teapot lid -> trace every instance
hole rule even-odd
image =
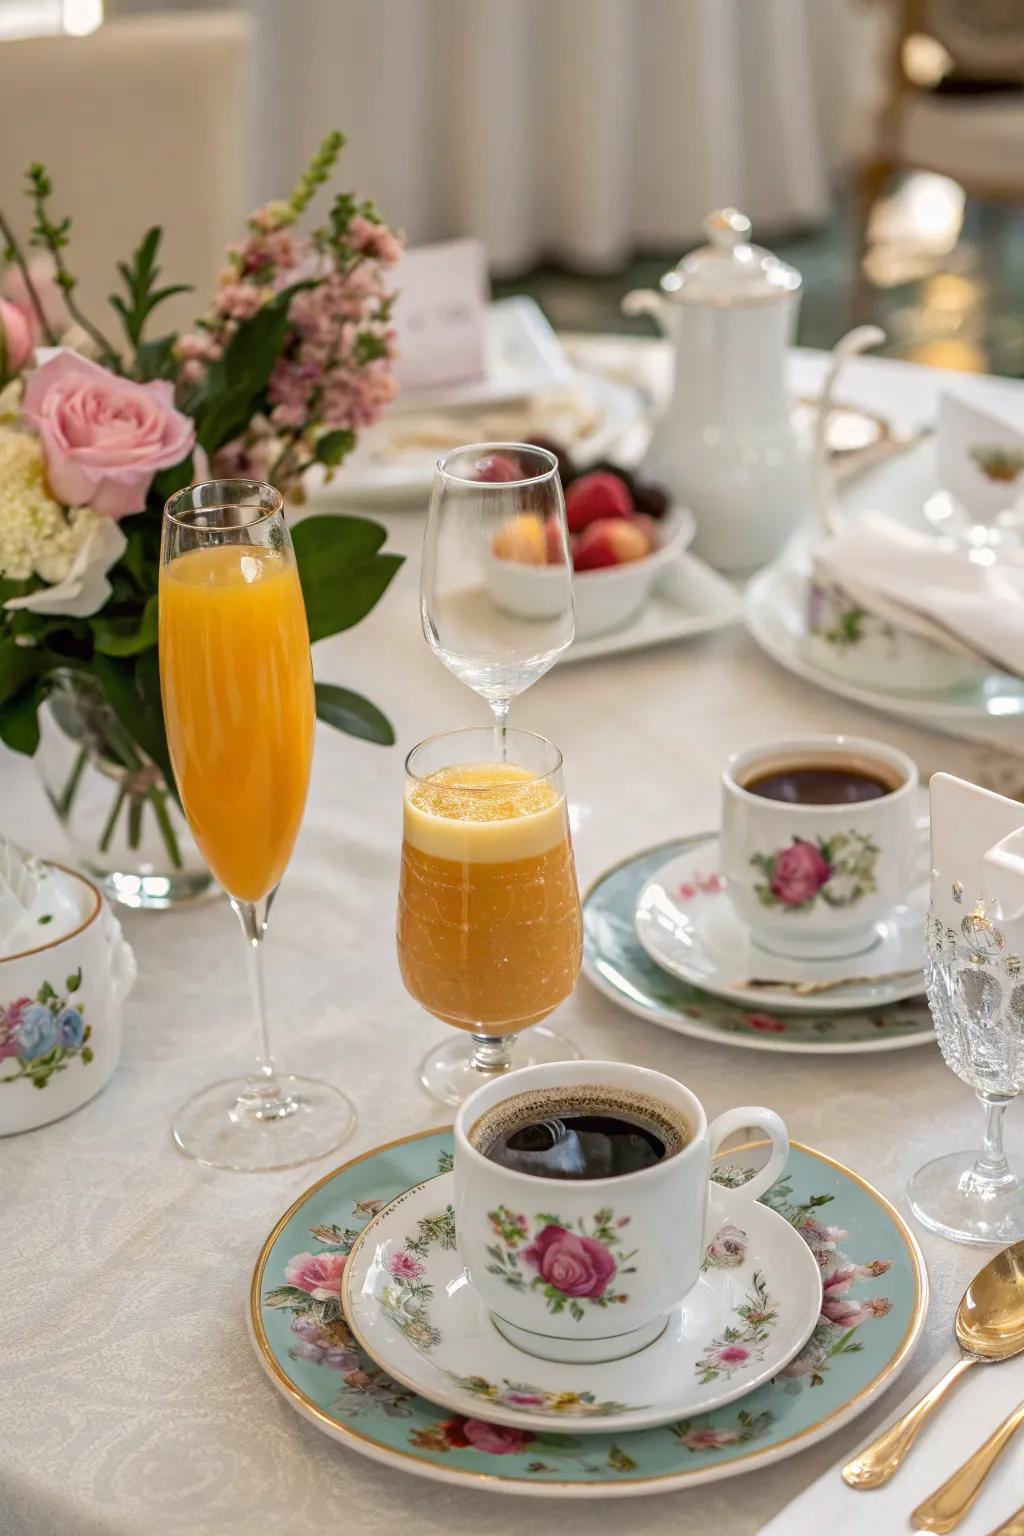
[[[673,301],[725,307],[741,304],[773,302],[786,299],[801,287],[802,278],[797,270],[764,248],[750,243],[751,223],[747,217],[734,208],[725,208],[710,214],[702,224],[710,242],[688,254],[660,282],[661,291]]]

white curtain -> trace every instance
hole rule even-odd
[[[860,0],[236,0],[257,22],[252,181],[253,198],[278,195],[328,128],[342,126],[349,136],[344,181],[373,192],[386,216],[417,242],[471,233],[485,240],[493,267],[513,272],[549,255],[586,269],[614,268],[637,246],[673,250],[699,239],[704,214],[729,202],[743,208],[762,234],[822,219],[827,214],[830,176],[860,140],[879,73],[876,34],[883,7]]]

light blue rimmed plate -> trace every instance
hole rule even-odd
[[[753,994],[747,1007],[719,999],[661,969],[643,948],[634,929],[638,897],[649,881],[670,859],[709,840],[706,833],[663,843],[639,853],[608,870],[590,888],[583,900],[585,942],[582,972],[596,988],[631,1013],[687,1036],[754,1049],[798,1053],[838,1054],[892,1050],[934,1041],[935,1034],[924,997],[877,1008],[845,1012],[830,1011],[826,1001],[813,1013],[775,1013]]]
[[[821,1318],[807,1346],[773,1382],[713,1413],[631,1433],[578,1435],[524,1430],[450,1413],[388,1378],[357,1346],[340,1310],[340,1282],[348,1255],[363,1225],[389,1200],[451,1166],[452,1134],[448,1128],[421,1133],[367,1153],[320,1180],[286,1212],[267,1239],[254,1269],[248,1319],[257,1355],[274,1384],[300,1414],[337,1441],[376,1460],[432,1479],[524,1495],[609,1498],[667,1490],[735,1475],[793,1454],[830,1434],[865,1409],[905,1366],[921,1332],[927,1304],[927,1281],[918,1246],[899,1214],[872,1186],[818,1152],[794,1144],[786,1174],[764,1200],[798,1229],[821,1265],[826,1297]],[[742,1178],[740,1153],[716,1175],[725,1181]]]

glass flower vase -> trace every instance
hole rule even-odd
[[[108,703],[98,680],[88,673],[66,669],[53,674],[51,689],[41,710],[39,747],[34,758],[46,793],[65,831],[75,862],[98,883],[110,900],[134,908],[166,910],[194,900],[212,889],[212,877],[193,840],[179,806],[160,769],[128,733]]]

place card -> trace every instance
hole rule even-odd
[[[489,295],[485,248],[479,240],[463,239],[405,249],[393,273],[393,287],[398,295],[393,312],[397,336],[397,362],[395,370],[400,391],[413,391],[481,378],[485,372],[485,313]]]
[[[1024,436],[1008,423],[951,394],[943,393],[939,399],[937,453],[940,484],[975,522],[988,523],[1016,504],[1024,494]]]

